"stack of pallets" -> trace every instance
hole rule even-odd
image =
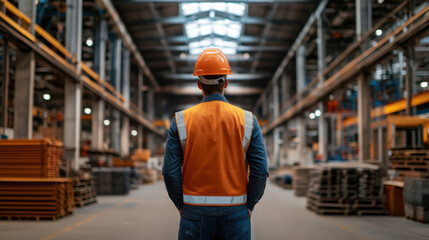
[[[295,195],[296,196],[307,196],[310,178],[310,174],[314,167],[310,166],[297,166],[299,167],[294,167],[293,171],[292,188],[294,189]]]
[[[429,179],[410,179],[406,178],[404,184],[404,190],[403,194],[405,205],[405,214],[406,218],[416,221],[424,223],[429,223]]]
[[[307,208],[319,214],[332,214],[347,215],[356,214],[360,215],[371,214],[384,214],[386,213],[381,190],[381,174],[380,170],[363,164],[340,164],[335,166],[325,165],[319,167],[311,172],[310,187],[307,196]],[[375,186],[370,184],[375,183]]]
[[[77,179],[74,183],[74,193],[75,205],[81,207],[85,206],[92,203],[96,203],[97,202],[95,185],[93,180],[89,178],[79,178],[81,179]]]
[[[418,177],[429,176],[429,150],[418,149],[400,148],[394,148],[390,150],[391,169],[397,170],[400,177]]]
[[[32,140],[0,140],[0,176],[5,177],[15,177],[19,178],[23,177],[34,178],[55,178],[59,177],[59,166],[63,151],[63,147],[61,142],[52,141],[47,139],[36,139]]]
[[[98,195],[124,195],[129,193],[131,182],[130,177],[131,179],[131,172],[129,168],[120,167],[116,167],[108,168],[101,167],[99,168],[93,168],[92,173],[95,183],[96,190]]]
[[[73,186],[73,182],[71,179],[57,178],[0,178],[0,219],[13,220],[29,219],[33,220],[48,219],[54,220],[72,213],[74,207]]]

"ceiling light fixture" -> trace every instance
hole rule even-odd
[[[103,122],[105,126],[109,126],[110,125],[110,121],[107,119],[103,121]]]
[[[376,37],[377,36],[381,36],[383,33],[384,32],[380,29],[377,29],[375,32]]]
[[[49,94],[43,94],[43,99],[47,101],[51,100],[51,95]]]

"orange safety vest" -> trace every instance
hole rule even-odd
[[[220,101],[211,101],[198,104],[198,105],[181,112],[176,112],[176,121],[178,128],[179,136],[184,155],[182,171],[183,175],[183,200],[185,204],[203,206],[228,206],[245,204],[247,201],[247,182],[248,184],[246,154],[251,138],[253,126],[253,116],[251,112],[245,111],[226,102]]]

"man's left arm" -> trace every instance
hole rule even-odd
[[[183,205],[182,175],[181,169],[183,164],[183,152],[179,138],[176,121],[174,116],[171,122],[170,129],[169,128],[166,144],[165,146],[164,163],[162,171],[164,178],[164,182],[168,193],[170,198],[173,202],[179,211],[182,209]]]
[[[266,186],[266,181],[269,174],[268,171],[268,166],[266,150],[263,139],[262,133],[258,122],[255,116],[253,118],[253,125],[252,136],[249,147],[247,151],[246,158],[249,165],[250,170],[249,179],[247,190],[247,206],[251,212],[258,201],[259,201],[263,194]]]

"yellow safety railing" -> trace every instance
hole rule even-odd
[[[34,35],[27,31],[27,27],[31,24],[31,20],[11,3],[6,0],[0,0],[0,4],[4,6],[6,13],[0,12],[0,19],[2,19],[31,41],[39,43],[42,50],[43,50],[65,66],[76,72],[75,67],[66,60],[70,60],[73,64],[77,62],[76,58],[57,40],[50,34],[37,24],[35,26],[35,32],[45,41],[51,45],[53,49],[38,41],[38,39]],[[125,97],[112,86],[112,85],[100,78],[100,76],[84,63],[80,61],[80,66],[82,70],[86,75],[82,76],[83,81],[92,87],[98,89],[99,91],[103,91],[103,87],[109,91],[118,98],[121,102],[125,102]],[[9,14],[21,20],[21,24],[20,24],[7,15]],[[58,55],[57,51],[61,53],[64,57],[64,58]]]

